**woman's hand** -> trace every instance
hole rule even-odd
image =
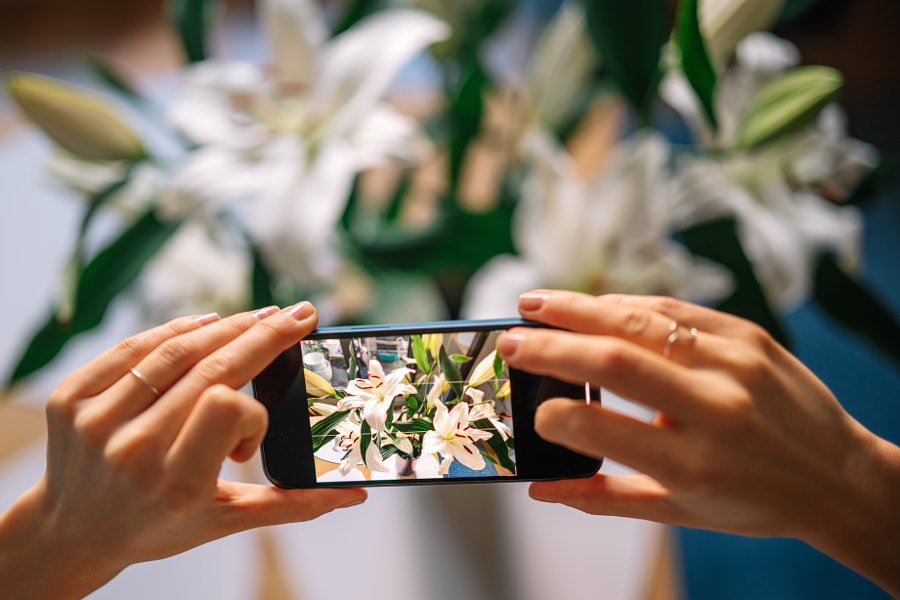
[[[0,580],[4,580],[4,594],[17,598],[79,598],[102,585],[130,564],[169,556],[232,533],[265,525],[308,520],[339,507],[357,504],[366,498],[365,490],[288,490],[216,479],[225,457],[244,462],[253,456],[267,429],[267,412],[259,402],[237,391],[283,351],[313,330],[318,317],[307,301],[281,311],[274,307],[221,319],[214,315],[179,319],[129,338],[68,377],[53,393],[47,403],[48,435],[48,466],[43,478],[0,517]]]
[[[659,411],[649,424],[596,405],[564,399],[548,400],[537,412],[535,426],[541,437],[592,457],[610,457],[643,473],[632,476],[597,475],[589,479],[534,483],[529,492],[536,499],[567,504],[593,514],[616,515],[749,535],[798,537],[865,574],[896,595],[900,590],[900,449],[870,433],[845,412],[826,386],[761,328],[743,319],[669,298],[617,296],[593,297],[577,293],[536,291],[522,296],[519,310],[524,317],[569,331],[525,328],[511,330],[498,343],[500,354],[511,366],[577,383],[588,382]]]

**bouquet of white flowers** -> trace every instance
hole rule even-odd
[[[165,108],[172,152],[143,140],[107,98],[31,73],[8,76],[6,87],[24,114],[58,143],[51,169],[63,183],[86,197],[83,222],[50,314],[28,345],[8,380],[10,384],[44,367],[72,337],[100,324],[111,302],[134,285],[153,320],[188,312],[221,312],[310,298],[325,322],[419,320],[510,315],[520,292],[536,287],[663,294],[701,301],[757,321],[787,344],[779,316],[807,298],[899,361],[900,324],[858,280],[862,223],[853,192],[879,162],[874,148],[847,136],[837,99],[842,83],[840,72],[825,66],[801,66],[794,46],[765,32],[784,10],[784,0],[680,0],[674,24],[667,23],[667,0],[566,1],[539,32],[520,69],[497,66],[506,39],[524,30],[515,0],[415,1],[413,8],[384,0],[348,0],[329,22],[318,0],[258,0],[258,20],[270,50],[268,64],[216,60],[207,49],[216,0],[172,0],[172,15],[188,59],[178,91]],[[373,427],[361,400],[343,400],[340,442],[352,453],[353,427]],[[99,59],[93,65],[118,97],[148,115],[146,99]],[[453,402],[427,403],[430,419],[462,424],[463,393]],[[416,94],[392,95],[392,83],[409,63],[422,75]],[[690,145],[671,142],[659,111],[676,114],[692,135]],[[117,236],[97,242],[93,224],[101,213],[118,213],[122,226]],[[407,444],[425,437],[385,429],[379,441],[409,456]]]

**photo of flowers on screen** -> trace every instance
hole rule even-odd
[[[410,478],[427,479],[516,475],[508,367],[496,353],[497,330],[413,335],[304,340],[301,345],[317,480],[321,482]]]

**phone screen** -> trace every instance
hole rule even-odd
[[[500,332],[493,330],[312,339],[300,342],[317,483],[334,482],[516,476],[516,461],[512,387],[507,366],[495,349]]]
[[[287,350],[253,380],[254,393],[269,411],[269,427],[262,445],[262,457],[267,477],[281,487],[338,487],[553,479],[587,476],[598,470],[601,460],[586,457],[541,439],[533,429],[536,406],[550,397],[584,398],[584,384],[576,385],[514,369],[499,358],[496,347],[501,334],[511,327],[540,325],[518,320],[497,320],[322,328]]]

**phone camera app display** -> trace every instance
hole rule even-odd
[[[461,332],[303,340],[301,347],[317,482],[515,476],[516,469],[509,369],[495,352],[499,331]]]

